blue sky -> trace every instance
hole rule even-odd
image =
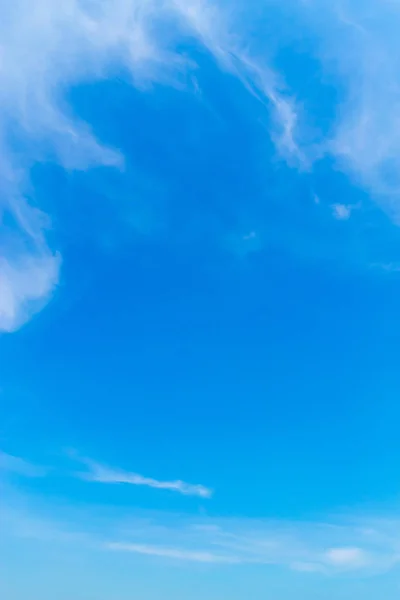
[[[400,7],[396,1],[238,0],[37,0],[18,0],[0,8],[0,469],[1,477],[0,594],[8,600],[32,598],[68,600],[198,600],[245,599],[298,600],[397,600],[400,588],[399,436],[400,158]]]

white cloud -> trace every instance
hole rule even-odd
[[[245,42],[240,42],[240,20],[232,9],[201,0],[101,0],[94,2],[87,0],[36,0],[16,0],[0,8],[0,217],[6,215],[14,221],[13,227],[6,228],[4,218],[0,223],[2,237],[0,271],[0,331],[13,331],[26,321],[49,300],[58,282],[60,262],[56,249],[49,247],[43,220],[28,198],[30,168],[38,161],[53,160],[67,169],[87,169],[95,165],[121,167],[124,160],[117,151],[106,147],[96,140],[87,124],[80,121],[72,112],[66,101],[66,94],[72,86],[109,77],[121,66],[130,71],[133,84],[141,86],[157,81],[175,84],[177,75],[191,64],[175,50],[180,35],[192,35],[200,39],[223,67],[241,79],[248,89],[272,110],[275,117],[275,140],[281,151],[289,155],[298,154],[295,136],[297,112],[282,83],[269,67],[250,52]]]
[[[151,488],[176,492],[185,495],[196,496],[209,499],[212,495],[212,490],[200,484],[191,484],[180,480],[170,481],[164,481],[142,476],[142,475],[117,469],[110,468],[88,459],[78,459],[88,467],[88,471],[83,473],[79,473],[79,477],[88,481],[112,484],[125,484],[137,486],[143,486]]]
[[[373,535],[364,533],[349,524],[338,527],[330,524],[243,519],[233,520],[228,518],[208,519],[207,524],[212,526],[196,530],[189,518],[159,514],[144,524],[128,523],[124,534],[124,526],[119,527],[120,540],[108,542],[105,546],[109,549],[180,560],[226,564],[248,564],[270,566],[281,566],[304,573],[336,574],[352,571],[373,575],[391,568],[399,562],[399,545],[397,539],[384,538],[379,528]],[[345,546],[350,539],[354,545]]]
[[[252,3],[234,2],[227,13],[196,0],[176,0],[204,43],[213,53],[223,67],[236,75],[253,94],[272,109],[277,125],[273,133],[277,145],[284,156],[301,168],[311,168],[312,163],[328,155],[335,157],[340,168],[351,176],[354,182],[369,191],[381,207],[390,214],[395,222],[400,223],[400,46],[398,34],[400,23],[400,4],[394,0],[386,0],[377,3],[372,0],[309,0],[300,3],[295,1],[283,3],[269,0],[255,8]],[[307,114],[307,95],[303,104],[296,101],[296,86],[289,90],[284,84],[284,73],[280,76],[271,69],[271,64],[259,57],[273,55],[283,47],[289,48],[293,40],[298,40],[299,31],[303,32],[303,38],[311,40],[314,55],[309,59],[320,60],[322,75],[319,83],[336,87],[335,116],[331,131],[313,132],[313,114]],[[269,35],[251,37],[249,32],[256,22],[267,23],[265,30],[272,31],[270,24],[275,18],[280,34],[271,41]],[[338,202],[332,209],[337,219],[349,219],[353,207]],[[320,142],[313,141],[315,133]]]
[[[191,484],[180,480],[168,481],[158,480],[153,478],[145,477],[139,474],[107,467],[89,459],[79,457],[75,452],[71,451],[67,454],[73,459],[77,460],[86,466],[88,470],[84,472],[80,472],[75,475],[87,481],[109,484],[125,484],[137,486],[143,486],[151,488],[176,492],[185,495],[196,496],[203,498],[210,498],[214,492],[211,489],[199,484]],[[7,471],[30,477],[39,477],[48,474],[49,469],[40,466],[34,465],[23,459],[0,451],[0,470]],[[54,467],[53,472],[57,472]]]
[[[332,144],[332,150],[353,173],[376,194],[383,197],[382,201],[389,210],[397,209],[392,202],[397,201],[400,193],[400,78],[399,74],[400,62],[400,46],[398,40],[397,31],[400,24],[400,11],[394,4],[366,2],[362,4],[347,0],[342,6],[342,10],[337,15],[337,34],[344,43],[336,45],[335,57],[343,81],[347,87],[347,98],[340,110],[337,131]]]
[[[52,505],[47,501],[40,506],[38,499],[33,501],[8,491],[0,500],[0,510],[5,517],[2,537],[27,538],[48,544],[79,544],[79,548],[99,549],[176,561],[186,564],[192,562],[223,566],[231,564],[242,565],[258,565],[268,569],[277,566],[304,573],[311,578],[314,573],[331,576],[352,572],[360,576],[370,576],[385,572],[398,565],[400,557],[400,522],[396,519],[376,519],[366,516],[344,521],[332,520],[327,523],[256,520],[249,518],[236,519],[203,517],[201,521],[191,516],[156,512],[135,515],[132,507],[84,505],[68,507],[65,503]]]
[[[173,0],[176,6],[195,32],[197,36],[216,58],[221,66],[240,80],[251,94],[252,94],[270,110],[275,123],[270,132],[281,154],[289,160],[295,159],[298,166],[305,168],[309,166],[309,162],[296,141],[298,118],[300,109],[286,87],[283,80],[262,57],[265,53],[265,49],[251,51],[251,40],[248,36],[248,32],[243,28],[243,5],[240,1],[236,4],[229,4],[229,11],[225,3],[221,9],[216,4],[202,0]],[[251,12],[251,8],[245,3],[244,8]]]
[[[354,182],[372,193],[375,200],[389,213],[395,221],[399,221],[400,179],[400,45],[398,35],[400,24],[400,6],[398,2],[365,0],[335,0],[331,1],[309,0],[296,7],[290,3],[290,8],[296,16],[297,27],[304,29],[304,36],[313,40],[313,47],[317,50],[314,57],[320,61],[324,78],[334,85],[339,94],[334,108],[336,113],[331,133],[327,134],[321,144],[319,156],[329,154],[335,157],[340,168],[351,176]]]
[[[336,567],[357,568],[364,566],[368,563],[368,556],[362,549],[355,547],[344,547],[340,548],[332,548],[326,551],[324,558],[326,562]]]
[[[0,258],[0,331],[11,332],[28,320],[33,314],[41,309],[57,286],[60,260],[58,255],[52,255],[48,250],[40,254],[24,254],[15,258],[7,257]]]
[[[182,71],[193,68],[192,62],[177,51],[180,40],[194,37],[208,49],[221,68],[235,76],[273,117],[269,132],[282,155],[302,169],[309,168],[314,159],[327,153],[335,155],[342,167],[375,193],[384,207],[397,219],[400,188],[400,48],[397,34],[400,18],[399,3],[346,0],[342,2],[290,2],[281,10],[290,11],[297,28],[319,41],[319,58],[326,73],[335,78],[343,93],[332,136],[317,149],[308,145],[305,108],[295,101],[296,89],[289,90],[281,76],[271,68],[270,58],[280,44],[275,41],[270,44],[268,37],[251,37],[251,23],[267,17],[276,18],[277,0],[271,0],[255,11],[252,3],[196,0],[70,0],[16,0],[0,8],[0,331],[13,331],[23,324],[50,299],[58,283],[61,260],[57,247],[48,243],[50,222],[36,207],[35,190],[30,190],[29,175],[32,166],[39,161],[54,161],[66,168],[85,170],[95,166],[122,168],[125,160],[116,149],[109,148],[96,139],[89,126],[74,115],[66,100],[68,91],[75,86],[111,77],[122,67],[131,74],[132,84],[141,87],[157,82],[178,85]],[[349,215],[348,205],[338,204],[332,208],[337,219],[346,219]],[[285,44],[291,36],[286,32]]]
[[[337,220],[347,220],[350,218],[351,214],[351,207],[347,205],[338,203],[339,204],[333,204],[331,208],[334,216]]]

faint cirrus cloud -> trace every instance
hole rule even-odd
[[[34,478],[39,477],[43,477],[47,475],[49,471],[49,469],[45,467],[33,464],[19,457],[0,451],[0,471],[11,473],[21,476]]]
[[[194,64],[178,48],[180,40],[190,38],[200,41],[216,59],[221,67],[240,79],[250,92],[267,105],[274,117],[273,136],[279,149],[285,153],[296,154],[296,108],[279,78],[268,65],[262,63],[248,50],[235,15],[235,8],[202,0],[102,0],[97,3],[85,0],[39,0],[33,4],[28,0],[16,0],[1,7],[0,16],[0,212],[4,217],[0,225],[0,331],[14,331],[27,321],[47,303],[58,285],[61,261],[59,249],[49,241],[48,231],[52,220],[44,217],[32,196],[29,173],[34,163],[51,160],[68,170],[87,170],[95,166],[123,168],[124,158],[117,149],[109,148],[96,139],[89,126],[75,115],[66,101],[68,90],[81,84],[111,78],[122,67],[130,73],[132,84],[142,88],[155,82],[176,85],[182,73]]]
[[[69,452],[70,457],[82,463],[87,467],[87,471],[83,472],[78,472],[77,476],[83,480],[107,484],[124,484],[128,485],[149,487],[154,489],[165,490],[179,493],[183,495],[192,496],[196,496],[202,498],[210,498],[213,494],[213,490],[201,484],[193,484],[180,480],[161,480],[148,477],[142,475],[134,472],[130,472],[119,469],[108,467],[90,459],[80,457],[74,452]]]

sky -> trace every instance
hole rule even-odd
[[[399,370],[400,316],[400,2],[394,0],[48,0],[0,2],[0,596],[8,600],[284,600],[397,600],[400,592],[400,374]]]

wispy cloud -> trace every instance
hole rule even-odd
[[[123,484],[148,487],[161,490],[165,490],[179,493],[183,495],[205,498],[210,498],[213,494],[213,490],[201,484],[192,484],[181,480],[165,481],[143,476],[139,474],[108,467],[90,459],[79,457],[76,452],[70,451],[69,456],[87,467],[87,470],[83,472],[73,473],[69,471],[58,470],[55,467],[51,469],[43,466],[33,464],[22,458],[0,451],[0,471],[12,473],[23,476],[30,477],[43,477],[51,473],[61,475],[68,477],[73,476],[88,481],[109,484]]]
[[[347,2],[332,4],[332,21],[331,30],[333,35],[340,36],[341,43],[334,46],[333,38],[328,34],[329,53],[334,59],[343,83],[347,86],[346,100],[338,115],[337,131],[332,144],[332,150],[357,178],[379,196],[387,209],[394,215],[399,211],[397,205],[400,193],[400,179],[399,175],[400,159],[400,98],[399,53],[400,47],[397,32],[400,22],[400,11],[397,3],[385,2],[377,4],[369,0],[363,3],[347,0]]]
[[[164,481],[151,478],[135,473],[107,467],[89,459],[82,459],[78,459],[88,467],[88,471],[80,473],[77,475],[84,480],[108,484],[125,484],[137,486],[143,486],[161,490],[166,490],[180,493],[180,494],[205,498],[210,498],[214,492],[210,489],[200,484],[191,484],[180,480],[170,481]]]
[[[350,569],[365,566],[369,561],[367,553],[361,549],[356,547],[346,547],[342,548],[330,548],[325,554],[325,562],[339,567],[350,568]]]
[[[123,536],[121,540],[107,542],[105,547],[110,550],[140,554],[174,560],[220,564],[248,564],[270,566],[283,566],[290,570],[314,573],[337,574],[352,571],[360,575],[367,574],[372,575],[387,571],[399,562],[398,542],[394,539],[387,539],[383,542],[379,529],[374,535],[362,534],[350,524],[337,528],[333,524],[284,522],[255,521],[248,519],[233,521],[226,519],[208,519],[211,524],[218,525],[218,531],[209,528],[194,532],[188,519],[174,517],[176,522],[164,523],[160,514],[157,520],[149,521],[145,529],[137,527],[141,534],[135,533],[135,527],[131,524],[126,528],[130,533],[123,534],[123,525],[120,532]]]
[[[270,129],[277,146],[290,163],[302,169],[309,169],[322,158],[334,158],[336,167],[348,175],[353,183],[369,192],[373,200],[390,215],[396,224],[400,224],[400,47],[398,35],[400,24],[400,6],[398,2],[387,0],[383,2],[348,0],[289,2],[284,3],[273,0],[262,5],[237,1],[231,4],[228,12],[221,11],[195,0],[190,0],[183,10],[205,44],[224,67],[240,79],[250,92],[267,105],[275,117],[275,126]],[[300,30],[310,42],[310,64],[318,60],[321,74],[318,84],[324,87],[326,80],[335,92],[332,96],[332,123],[313,128],[315,106],[304,92],[301,100],[296,99],[302,92],[295,82],[288,89],[284,70],[278,73],[272,67],[272,61],[266,62],[259,57],[266,56],[273,57],[297,42]],[[249,31],[256,21],[274,23],[283,34],[271,42],[268,35],[252,36]],[[332,208],[334,216],[341,220],[348,220],[354,207],[338,202]]]
[[[181,549],[170,547],[164,547],[153,545],[147,545],[130,543],[114,542],[106,545],[106,548],[111,550],[136,553],[150,556],[161,557],[183,561],[199,562],[204,563],[217,563],[234,564],[240,562],[239,557],[218,554],[209,552],[199,551],[193,551],[186,549]]]
[[[146,555],[185,563],[192,562],[225,565],[233,564],[276,565],[300,572],[333,574],[347,572],[372,575],[391,569],[400,562],[400,522],[396,516],[376,517],[366,514],[328,519],[324,522],[254,519],[250,518],[200,517],[163,512],[136,513],[119,506],[108,505],[106,509],[95,504],[77,506],[57,503],[53,505],[39,495],[28,497],[6,482],[0,502],[1,513],[7,516],[7,533],[13,536],[41,540],[47,543],[82,543],[88,547],[123,553]],[[87,471],[78,473],[66,472],[86,480],[108,484],[123,484],[144,486],[207,498],[213,493],[209,488],[180,481],[161,481],[135,474],[109,468],[71,453],[71,457],[85,464]],[[48,470],[30,463],[21,458],[2,452],[0,456],[0,470],[25,477],[41,477],[48,474]]]
[[[343,204],[337,203],[332,205],[332,212],[334,217],[338,220],[347,220],[350,218],[351,214],[351,210],[352,210],[350,206]]]
[[[223,3],[214,3],[202,0],[175,0],[175,4],[202,43],[207,47],[222,67],[239,79],[251,94],[264,104],[271,113],[273,118],[270,133],[282,155],[292,161],[296,159],[298,166],[307,167],[307,160],[297,141],[297,130],[300,108],[286,86],[283,77],[276,72],[266,60],[261,58],[265,53],[265,48],[252,48],[251,39],[243,25],[243,8],[247,9],[251,15],[251,7],[241,2],[232,3],[228,6]]]
[[[330,2],[308,0],[295,7],[290,2],[288,10],[292,10],[295,15],[297,27],[305,31],[304,35],[313,40],[314,55],[311,59],[319,61],[325,78],[335,85],[338,94],[334,109],[334,120],[330,131],[323,134],[319,156],[328,155],[335,157],[338,167],[350,176],[354,182],[371,192],[374,199],[399,222],[400,178],[400,46],[397,32],[400,25],[400,10],[398,2],[385,1],[377,3],[372,0],[334,0]],[[312,121],[313,114],[305,113],[305,120]]]
[[[204,46],[222,69],[237,78],[270,115],[268,132],[280,153],[292,164],[309,169],[314,161],[327,154],[335,156],[341,168],[376,195],[380,203],[395,219],[399,218],[398,202],[400,190],[400,95],[398,26],[400,22],[400,11],[397,3],[348,0],[336,2],[279,3],[273,0],[263,7],[238,0],[232,3],[203,0],[104,0],[94,3],[81,0],[39,1],[18,0],[0,9],[0,214],[0,331],[14,331],[45,305],[58,285],[62,260],[54,235],[48,236],[52,220],[42,213],[30,179],[30,170],[37,162],[52,161],[69,170],[87,170],[95,166],[123,169],[125,159],[117,149],[108,147],[95,137],[88,123],[82,122],[67,103],[68,91],[79,85],[113,77],[122,67],[133,84],[142,89],[155,83],[180,86],[190,79],[181,75],[196,67],[189,51],[182,55],[180,42],[191,40]],[[315,145],[310,144],[309,122],[314,115],[307,113],[307,104],[296,100],[297,90],[287,88],[284,71],[278,74],[271,61],[281,43],[276,41],[270,46],[269,35],[251,36],[254,22],[276,18],[279,30],[278,8],[291,16],[290,21],[313,40],[314,59],[319,60],[325,73],[336,83],[342,94],[332,130]],[[349,213],[341,203],[333,210],[337,218],[346,219]],[[290,34],[286,31],[285,44],[290,44]]]
[[[38,501],[34,503],[35,508],[28,508],[31,502],[24,498],[22,502],[15,494],[10,496],[3,494],[0,506],[2,513],[6,518],[3,535],[23,539],[27,538],[48,544],[76,544],[87,549],[146,556],[185,564],[200,563],[223,567],[230,565],[258,565],[268,569],[277,566],[304,573],[311,577],[313,573],[336,575],[352,572],[359,577],[377,575],[393,568],[400,563],[400,522],[395,518],[376,518],[366,515],[343,519],[331,519],[326,522],[278,521],[203,517],[200,522],[195,517],[161,512],[132,516],[132,509],[127,510],[120,506],[104,508],[93,505],[68,508],[65,503],[54,506],[44,503],[38,513]]]
[[[14,456],[0,451],[0,471],[12,473],[23,476],[28,477],[42,477],[48,474],[48,469],[42,466],[35,465],[19,457]]]
[[[179,39],[198,38],[215,57],[221,66],[235,75],[274,112],[277,146],[295,154],[296,109],[274,72],[246,49],[246,41],[240,41],[241,32],[233,33],[240,19],[232,20],[233,9],[204,0],[105,0],[95,3],[78,0],[39,0],[33,4],[28,0],[17,0],[0,8],[0,193],[0,212],[8,217],[1,224],[0,265],[0,331],[13,331],[23,324],[49,300],[58,283],[61,260],[57,247],[49,243],[50,219],[40,212],[34,192],[30,187],[30,170],[34,163],[51,160],[69,170],[86,170],[94,166],[122,167],[124,159],[117,150],[107,147],[95,138],[88,125],[74,115],[65,98],[69,89],[83,83],[111,77],[121,66],[131,74],[132,84],[141,87],[157,82],[175,85],[184,69],[189,69],[193,63],[179,53]]]

